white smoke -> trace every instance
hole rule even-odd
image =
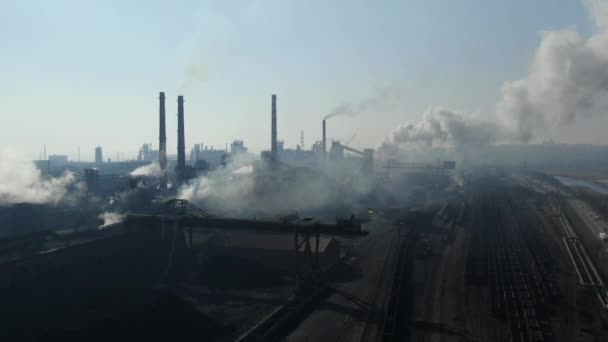
[[[43,177],[40,170],[36,168],[33,162],[23,158],[22,155],[14,151],[0,150],[0,206],[8,206],[20,203],[43,204],[51,204],[56,205],[65,198],[71,185],[75,182],[75,177],[74,173],[67,171],[60,177],[56,178],[50,177]]]
[[[574,124],[578,120],[604,114],[608,108],[608,1],[585,1],[596,26],[593,34],[587,38],[583,37],[574,26],[559,30],[541,32],[541,41],[535,52],[527,76],[519,80],[504,82],[501,91],[501,100],[497,103],[495,113],[488,115],[486,120],[481,119],[481,115],[463,113],[443,108],[431,108],[425,111],[420,122],[408,124],[397,128],[380,145],[381,150],[385,152],[420,144],[434,147],[445,145],[458,148],[504,142],[522,142],[526,143],[551,139],[556,128]]]
[[[214,170],[195,179],[183,186],[178,191],[178,198],[183,198],[203,207],[213,210],[226,211],[239,210],[247,206],[246,199],[253,190],[254,180],[252,174],[253,167],[251,158],[244,157],[235,159],[224,166],[220,166]]]
[[[604,30],[608,29],[608,2],[604,0],[584,0],[583,2],[587,8],[591,18],[594,22],[595,26],[600,30]]]
[[[112,224],[118,223],[123,221],[126,215],[118,212],[113,212],[108,211],[101,213],[98,217],[103,220],[104,223],[101,227]]]
[[[215,214],[226,213],[232,216],[248,216],[262,212],[276,212],[282,210],[297,210],[303,212],[321,211],[327,208],[340,208],[350,205],[360,197],[366,195],[371,187],[370,180],[363,175],[353,171],[361,168],[345,159],[343,163],[332,163],[326,174],[315,168],[293,167],[281,164],[272,166],[258,160],[253,161],[238,158],[194,180],[179,189],[177,197],[185,199]]]
[[[601,114],[608,108],[606,93],[608,89],[608,31],[600,30],[585,40],[573,26],[562,30],[543,32],[541,42],[534,56],[529,73],[525,79],[504,83],[502,90],[502,98],[497,107],[497,113],[506,129],[515,134],[515,138],[525,142],[535,139],[551,138],[546,135],[556,127],[575,123],[579,119]]]
[[[162,176],[162,170],[159,163],[155,162],[155,163],[148,164],[137,168],[130,173],[131,176],[145,176],[158,177]]]
[[[494,142],[498,135],[497,127],[494,123],[482,120],[478,114],[469,114],[456,112],[440,107],[434,107],[427,110],[423,113],[422,120],[416,123],[410,123],[399,127],[392,132],[392,134],[381,143],[381,148],[388,148],[392,145],[411,144],[420,144],[429,147],[444,147],[466,145],[482,146]]]

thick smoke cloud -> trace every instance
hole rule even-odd
[[[445,108],[437,107],[428,109],[424,112],[421,120],[416,123],[411,123],[399,127],[392,132],[391,136],[385,139],[380,146],[381,149],[389,149],[394,146],[411,143],[418,144],[429,147],[456,146],[466,145],[483,146],[495,142],[499,132],[496,125],[490,122],[484,121],[475,116],[468,115],[450,110]]]
[[[47,178],[42,176],[40,170],[30,161],[23,159],[18,153],[4,150],[0,151],[0,206],[8,206],[19,203],[42,204],[57,204],[68,197],[68,191],[75,181],[75,175],[70,172],[64,173],[61,177],[55,178]]]
[[[525,143],[542,136],[556,127],[575,123],[577,120],[602,114],[608,109],[607,93],[608,89],[608,31],[601,30],[585,40],[573,26],[562,30],[543,32],[541,42],[534,56],[528,76],[524,79],[504,83],[502,90],[502,98],[497,107],[497,113],[506,129],[513,133],[515,138]]]
[[[608,109],[608,1],[588,1],[585,3],[596,26],[594,33],[590,37],[584,38],[575,27],[569,27],[561,30],[541,32],[541,41],[534,54],[527,75],[522,79],[504,82],[501,91],[501,98],[497,104],[495,113],[489,113],[485,121],[475,114],[465,114],[445,108],[432,108],[425,111],[420,122],[407,124],[397,128],[380,145],[381,152],[390,152],[413,145],[446,146],[461,148],[492,143],[526,143],[551,139],[556,128],[574,124],[579,120],[604,114]]]

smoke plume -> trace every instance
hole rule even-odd
[[[179,92],[182,92],[188,90],[208,81],[211,75],[209,66],[199,60],[193,59],[186,64],[184,68],[183,75],[182,79],[178,85]]]
[[[586,5],[595,24],[595,30],[588,38],[583,37],[575,27],[568,27],[560,30],[540,32],[541,40],[534,54],[527,74],[523,79],[504,82],[501,91],[501,96],[494,113],[489,113],[484,121],[479,114],[465,114],[445,108],[431,108],[425,111],[420,122],[407,124],[397,128],[380,145],[380,149],[385,152],[414,145],[462,147],[505,142],[529,143],[551,139],[556,128],[573,124],[580,120],[594,116],[603,115],[608,109],[608,1],[585,1]]]
[[[33,162],[23,159],[19,153],[3,150],[0,153],[0,206],[8,206],[19,203],[42,204],[51,204],[55,205],[65,198],[68,193],[69,188],[75,181],[75,175],[70,172],[65,172],[62,176],[57,178],[49,177],[43,177],[40,170],[36,168]]]
[[[368,113],[372,111],[377,111],[382,110],[390,106],[397,98],[399,94],[398,86],[392,85],[391,86],[387,86],[377,90],[372,96],[360,102],[352,103],[343,103],[337,106],[328,114],[323,118],[326,120],[334,117],[343,116],[355,116],[364,113]]]
[[[424,112],[421,120],[416,123],[411,123],[399,127],[392,132],[391,136],[386,139],[381,143],[381,147],[388,148],[392,145],[399,145],[411,143],[432,147],[458,146],[465,145],[483,146],[487,144],[494,143],[499,135],[497,127],[494,123],[485,121],[479,118],[479,115],[468,114],[452,111],[448,109],[439,107],[429,109]]]
[[[130,173],[131,176],[143,176],[160,177],[162,174],[162,170],[159,163],[155,162],[137,168]]]

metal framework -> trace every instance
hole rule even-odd
[[[200,229],[250,230],[287,234],[294,234],[294,271],[296,275],[298,291],[310,291],[316,289],[321,271],[319,259],[319,245],[320,235],[343,235],[356,236],[366,235],[366,232],[361,230],[360,224],[349,221],[341,221],[335,224],[309,223],[300,224],[287,222],[239,219],[215,217],[185,199],[173,199],[162,203],[164,214],[160,215],[128,215],[125,221],[128,227],[149,227],[159,223],[164,228],[167,221],[173,222],[174,231],[172,231],[172,250],[177,243],[179,250],[183,247],[189,250],[182,255],[190,255],[193,247],[193,230]],[[166,229],[162,229],[166,240],[167,236]]]
[[[297,281],[297,288],[300,290],[308,290],[315,287],[319,275],[321,271],[319,260],[319,242],[320,234],[318,229],[318,225],[315,225],[313,230],[302,230],[294,229],[295,270]],[[314,250],[312,247],[311,238],[314,239]]]

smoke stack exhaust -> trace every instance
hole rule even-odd
[[[165,93],[160,91],[159,98],[159,162],[162,174],[161,178],[160,187],[162,189],[167,189],[167,174],[166,169],[167,165],[166,146],[166,137],[165,104]]]
[[[326,153],[326,121],[325,118],[322,122],[322,142],[323,156],[325,159]]]
[[[272,161],[277,161],[277,153],[278,155],[277,146],[277,124],[276,101],[276,95],[272,94],[272,106],[271,113],[272,119],[271,117],[272,122],[271,133],[271,155]]]
[[[177,152],[178,156],[177,163],[178,163],[177,167],[180,178],[184,176],[185,166],[185,143],[184,120],[184,99],[182,95],[178,95],[178,131]]]

